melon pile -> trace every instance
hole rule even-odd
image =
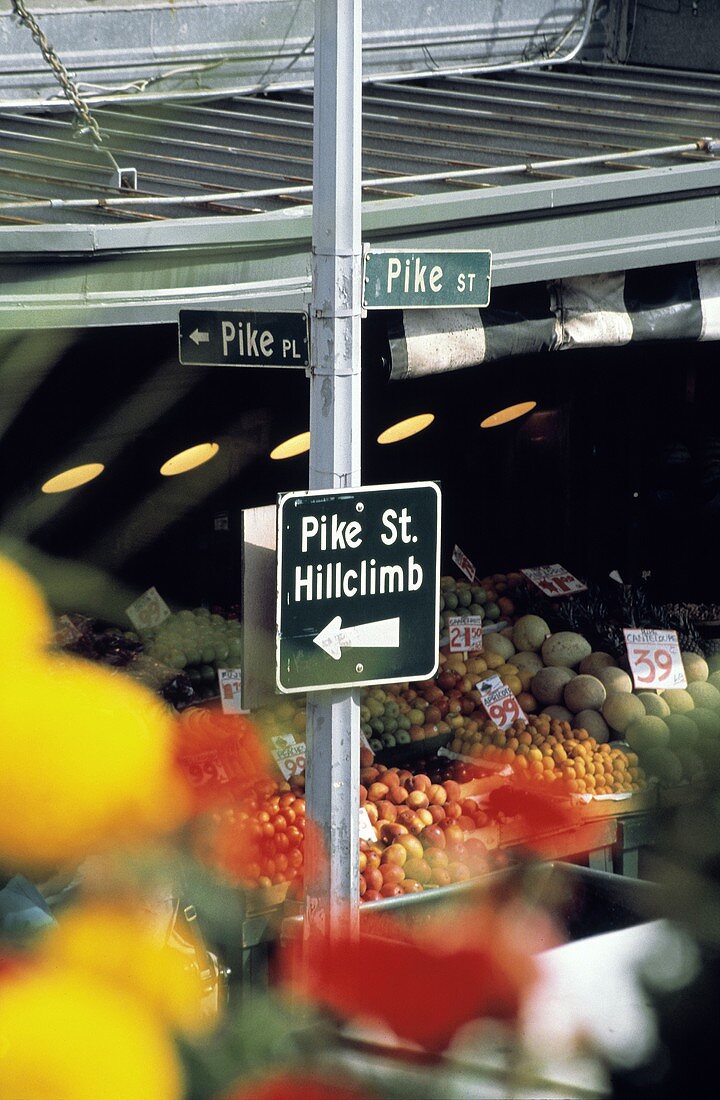
[[[714,672],[700,655],[687,652],[681,654],[689,686],[684,690],[634,691],[631,676],[610,653],[594,651],[585,637],[572,631],[551,632],[547,622],[537,615],[524,615],[503,632],[484,636],[482,653],[466,658],[457,654],[444,654],[441,660],[445,667],[460,671],[466,670],[496,672],[515,694],[525,714],[563,723],[571,731],[583,731],[599,745],[620,740],[627,743],[647,773],[670,785],[702,777],[708,770],[720,769],[720,657]],[[462,751],[473,748],[477,742],[464,739]]]

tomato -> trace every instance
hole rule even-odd
[[[274,826],[276,832],[281,832],[287,829],[288,825],[286,818],[281,814],[277,813],[274,817],[272,822]]]
[[[303,843],[303,833],[297,826],[292,825],[288,827],[286,835],[292,847],[297,847]]]

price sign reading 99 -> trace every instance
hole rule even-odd
[[[509,728],[515,721],[520,720],[527,721],[526,716],[509,687],[502,683],[499,676],[494,675],[478,682],[476,686],[481,695],[482,704],[491,721],[501,730]]]
[[[635,687],[650,690],[654,689],[685,688],[687,684],[677,633],[673,631],[626,628],[624,633],[629,663]]]
[[[272,744],[272,754],[284,778],[288,781],[292,776],[301,774],[305,770],[306,758],[306,742],[296,742],[292,734],[274,736],[271,740]]]

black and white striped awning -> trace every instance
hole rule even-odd
[[[634,342],[683,339],[698,340],[720,340],[720,259],[616,272],[562,280],[493,289],[488,309],[407,310],[394,316],[390,331],[391,379],[413,378],[471,367],[512,356],[549,351],[624,345]]]

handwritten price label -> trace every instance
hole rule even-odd
[[[552,598],[571,595],[587,590],[587,586],[558,563],[552,565],[521,569],[522,573],[547,596]]]
[[[455,545],[453,551],[452,560],[471,583],[474,582],[477,574],[474,565],[459,547]]]
[[[635,687],[649,689],[685,688],[687,684],[678,638],[676,631],[624,628],[624,634],[628,657]]]
[[[478,682],[476,686],[481,695],[482,704],[491,721],[501,730],[509,728],[515,721],[520,720],[527,721],[526,717],[516,698],[508,686],[502,683],[499,676],[494,675]]]
[[[240,669],[227,669],[221,668],[217,670],[219,689],[223,713],[230,714],[242,714],[249,712],[242,707],[241,695],[242,691],[242,673]]]
[[[451,652],[464,652],[482,650],[483,626],[483,620],[478,616],[468,616],[466,617],[453,617],[448,620],[448,628],[449,648]]]
[[[378,838],[375,829],[370,820],[367,811],[364,806],[359,808],[359,838],[372,843],[376,842]]]
[[[141,631],[151,629],[161,624],[171,613],[169,608],[153,585],[126,609],[126,614],[137,631]]]
[[[297,742],[292,734],[277,735],[271,739],[272,745],[272,754],[285,779],[289,780],[291,776],[300,774],[305,771],[306,757],[306,742]]]
[[[225,784],[229,782],[229,776],[219,755],[216,750],[210,750],[205,752],[186,757],[180,759],[180,763],[192,785],[198,787],[210,784]]]

